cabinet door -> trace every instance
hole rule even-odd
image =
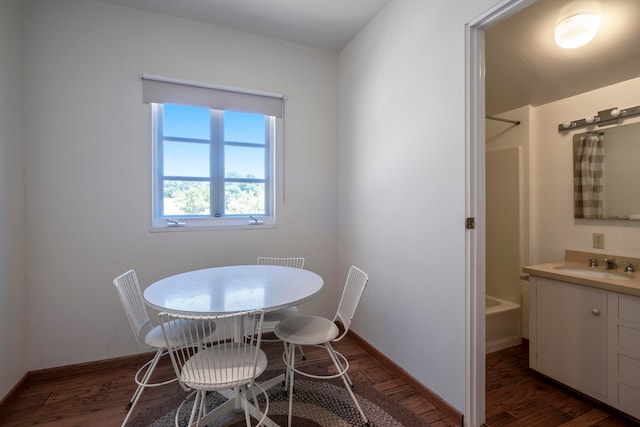
[[[568,385],[586,392],[595,393],[606,398],[607,390],[607,293],[595,289],[548,279],[537,279],[536,327],[537,331],[536,354],[536,364],[539,371]]]
[[[613,295],[617,304],[618,312],[615,339],[613,344],[614,350],[613,355],[614,359],[613,364],[614,372],[618,374],[615,383],[618,393],[618,408],[640,419],[640,298],[626,295]]]

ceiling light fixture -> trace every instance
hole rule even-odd
[[[598,31],[600,22],[599,17],[591,13],[581,13],[570,16],[559,23],[555,29],[554,36],[557,45],[566,49],[572,49],[583,46],[591,41],[595,36]]]

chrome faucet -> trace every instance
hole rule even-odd
[[[635,272],[634,265],[635,264],[629,263],[625,263],[625,266],[624,271],[627,272]]]
[[[596,259],[592,258],[593,259],[589,259],[589,267],[596,267],[598,266],[597,261]]]
[[[617,266],[614,259],[603,258],[602,261],[606,266],[607,271],[608,270],[612,270],[617,268]]]

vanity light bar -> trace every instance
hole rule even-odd
[[[565,122],[558,125],[558,132],[568,131],[577,128],[589,126],[605,126],[610,124],[619,123],[623,118],[638,115],[640,115],[640,106],[637,106],[624,109],[619,109],[615,107],[607,110],[599,111],[596,116],[590,116],[583,119]]]

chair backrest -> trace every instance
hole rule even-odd
[[[271,265],[291,267],[298,268],[303,268],[305,259],[301,257],[281,258],[273,257],[257,257],[257,265]]]
[[[349,270],[348,274],[336,315],[333,320],[338,320],[344,325],[344,330],[342,334],[333,341],[338,341],[346,335],[349,329],[351,322],[366,286],[369,278],[368,274],[355,266],[351,266]]]
[[[267,362],[266,355],[260,349],[262,334],[263,310],[256,310],[218,315],[193,315],[163,312],[159,314],[160,323],[178,380],[185,390],[222,390],[249,384],[265,370]],[[196,327],[183,328],[185,322],[197,325]]]
[[[138,343],[146,347],[145,340],[145,336],[149,330],[153,327],[150,321],[136,274],[134,270],[130,270],[115,278],[113,281],[124,308],[131,327],[135,337]]]

